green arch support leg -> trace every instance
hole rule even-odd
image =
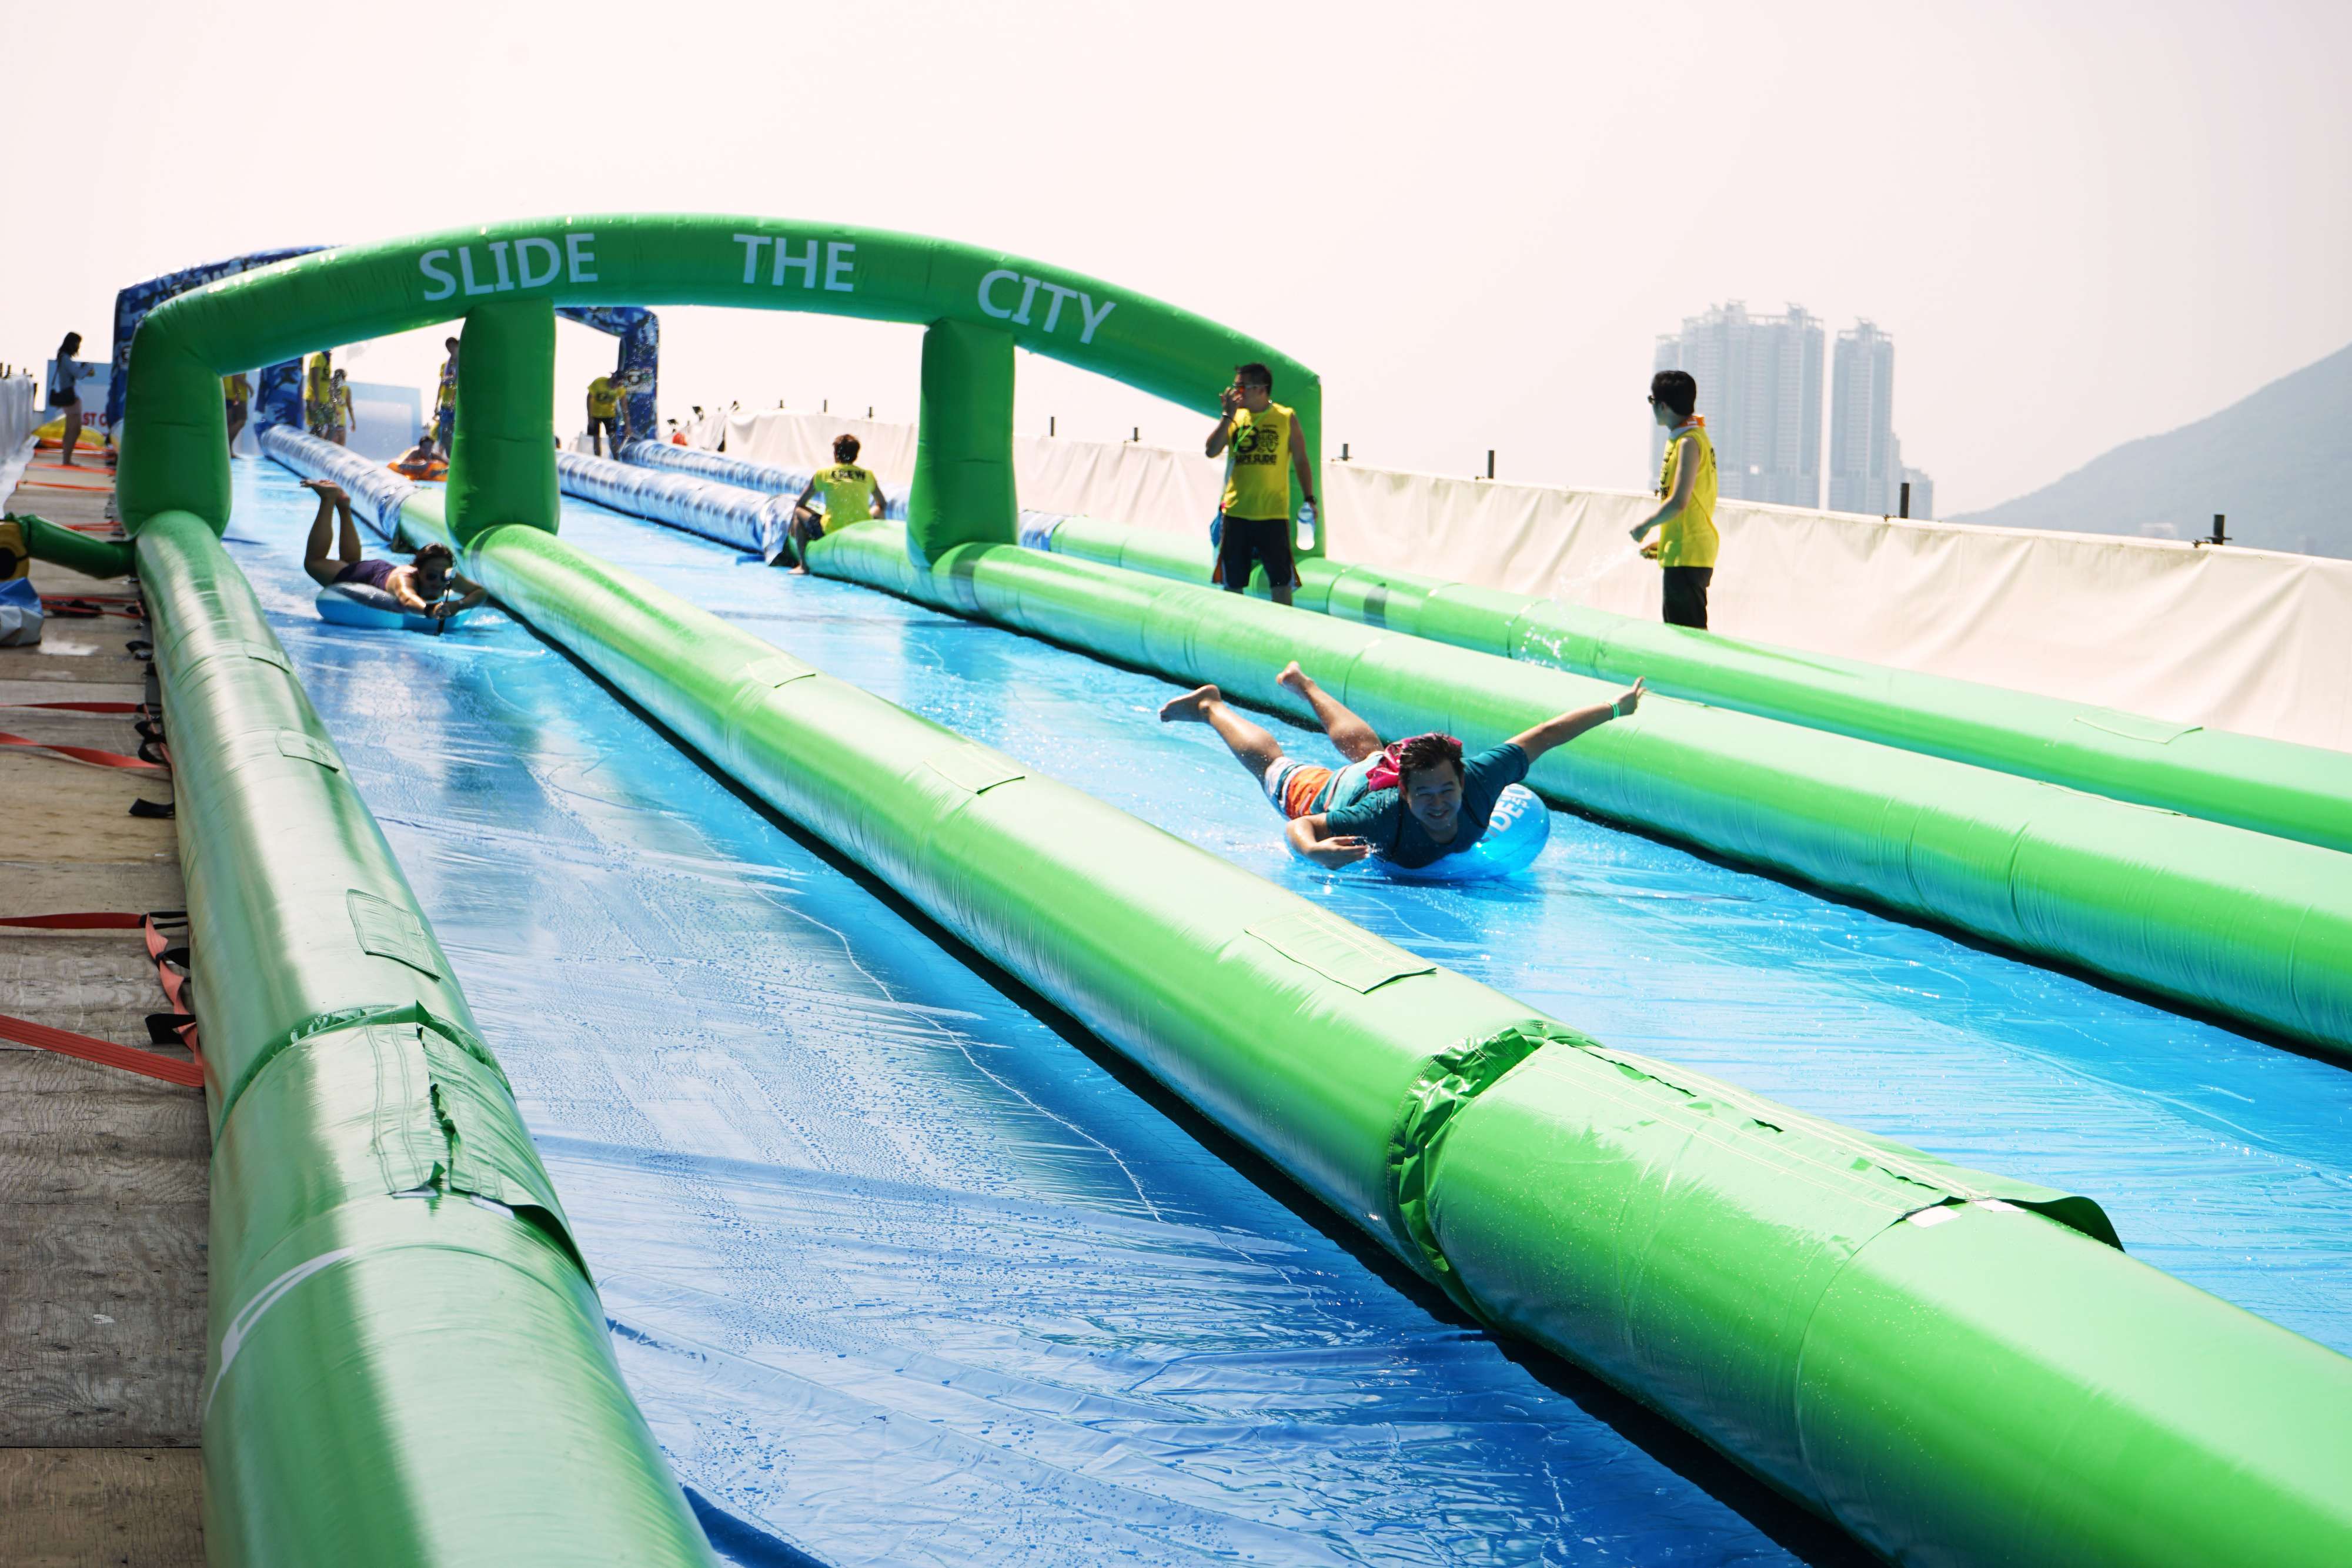
[[[549,299],[541,298],[478,305],[465,317],[460,352],[457,416],[452,440],[446,516],[452,533],[462,549],[493,528],[513,523],[557,531],[560,507],[553,436],[554,315]]]
[[[1000,329],[941,319],[927,328],[922,349],[919,446],[908,505],[908,537],[911,552],[929,563],[957,544],[1017,542],[1018,507],[1013,463],[1013,335]]]

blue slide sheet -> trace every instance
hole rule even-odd
[[[1093,1052],[879,887],[766,817],[529,632],[495,612],[436,639],[322,625],[297,558],[311,500],[274,465],[240,464],[232,544],[413,882],[509,1073],[605,1294],[626,1374],[724,1553],[740,1563],[1751,1563],[1859,1562],[1856,1548],[1569,1368],[1511,1353],[1363,1252],[1275,1178],[1104,1053]],[[1529,877],[1448,888],[1328,876],[1288,858],[1271,809],[1204,728],[1158,725],[1166,683],[847,585],[785,576],[721,547],[568,500],[565,536],[821,665],[1306,893],[1356,921],[1622,1046],[1701,1066],[1762,1092],[1963,1161],[2097,1196],[2137,1255],[2342,1351],[2352,1342],[2352,1072],[1564,813]],[[1297,751],[1324,759],[1321,739],[1275,724]]]

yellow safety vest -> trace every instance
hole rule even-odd
[[[828,529],[852,523],[869,520],[877,482],[873,473],[855,465],[840,465],[818,472],[813,480],[824,500]]]
[[[1663,567],[1712,568],[1717,562],[1720,538],[1712,519],[1718,491],[1717,459],[1702,420],[1696,419],[1674,432],[1666,447],[1660,480],[1660,497],[1670,498],[1679,479],[1679,465],[1686,450],[1698,464],[1687,504],[1682,512],[1661,527],[1658,562]]]
[[[1290,407],[1272,402],[1264,412],[1255,413],[1244,408],[1234,413],[1230,440],[1231,464],[1221,506],[1228,519],[1285,521],[1290,518],[1291,447],[1296,415]]]

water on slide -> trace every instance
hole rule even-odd
[[[762,1563],[1733,1563],[1852,1560],[1852,1549],[1667,1429],[1556,1364],[1496,1343],[1372,1258],[1283,1184],[876,887],[726,788],[569,661],[494,612],[442,638],[325,626],[296,559],[311,498],[275,465],[240,463],[232,545],[408,873],[508,1071],[602,1286],[625,1372],[724,1556]],[[1269,807],[1204,728],[1156,722],[1168,683],[845,584],[787,577],[709,543],[567,500],[565,537],[841,676],[1068,781],[1615,1044],[1698,1066],[1791,1103],[1980,1166],[2088,1192],[2105,1203],[2135,1255],[2340,1350],[2352,1350],[2352,1074],[2097,988],[1562,813],[1536,871],[1515,882],[1436,889],[1319,872],[1290,860]],[[1295,751],[1324,757],[1319,737],[1276,725]]]

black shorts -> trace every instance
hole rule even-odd
[[[1287,587],[1295,579],[1291,538],[1291,525],[1288,519],[1246,519],[1229,517],[1223,518],[1220,556],[1222,585],[1229,592],[1240,593],[1247,591],[1254,561],[1264,563],[1270,586]]]
[[[1707,600],[1713,568],[1675,566],[1663,569],[1663,621],[1667,624],[1703,630],[1707,629]]]

